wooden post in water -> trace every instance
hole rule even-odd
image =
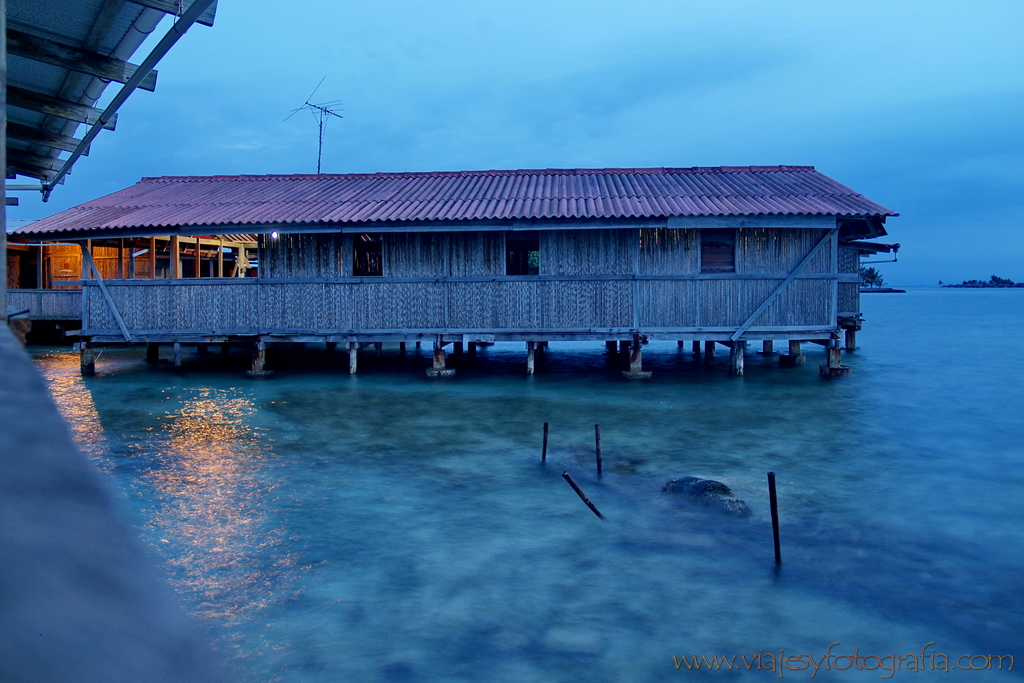
[[[777,565],[782,563],[779,529],[778,506],[777,501],[775,473],[770,471],[767,475],[769,492],[771,517],[772,521],[775,557],[775,561]]]
[[[599,424],[595,424],[595,443],[596,465],[597,475],[599,479],[602,477],[602,448],[600,426]]]
[[[604,517],[567,472],[563,472],[562,476],[569,484],[581,499],[599,519],[605,520],[605,517]]]
[[[95,353],[91,341],[85,340],[80,343],[80,370],[82,376],[95,376]]]
[[[773,340],[762,340],[762,354],[766,356],[770,355],[774,355]]]
[[[403,342],[399,342],[399,351],[400,355],[405,355],[406,353],[406,342],[402,341]]]
[[[359,343],[357,342],[348,342],[347,346],[349,357],[349,369],[350,375],[355,375],[357,371],[357,367]]]
[[[704,344],[704,363],[712,363],[715,357],[716,348],[716,342],[710,340],[706,340]]]
[[[548,444],[549,424],[548,422],[544,422],[543,427],[542,461],[542,464],[546,463],[546,456]]]
[[[789,340],[788,344],[789,348],[789,355],[780,355],[779,360],[780,367],[794,367],[804,365],[806,361],[806,357],[801,353],[801,342],[798,340]]]
[[[173,366],[175,374],[180,374],[181,372],[182,361],[181,354],[181,346],[180,342],[173,342]]]
[[[146,356],[145,361],[151,364],[155,364],[159,363],[159,344],[151,342],[146,344]]]
[[[533,375],[535,370],[536,343],[532,341],[526,342],[527,348],[527,369],[526,371],[528,375]]]
[[[271,375],[273,371],[265,369],[266,355],[266,343],[259,338],[254,345],[252,360],[252,367],[246,374],[250,377],[266,377]]]
[[[691,343],[691,350],[694,355],[695,359],[700,357],[702,351],[701,346],[701,342],[698,340],[693,340]]]
[[[375,342],[374,344],[375,356],[378,358],[382,357],[383,349],[383,342]]]
[[[856,328],[849,327],[844,329],[845,335],[845,347],[847,351],[851,351],[855,350],[856,346]]]
[[[626,340],[621,340],[619,343],[619,353],[624,355],[628,353],[630,346],[630,341]]]
[[[447,378],[455,376],[455,369],[446,367],[446,355],[444,349],[444,343],[442,338],[439,334],[434,344],[433,353],[433,362],[432,367],[426,370],[427,376],[433,378]]]
[[[742,340],[736,340],[732,342],[730,350],[730,373],[734,376],[743,376],[744,372],[744,357],[747,342]]]
[[[609,355],[614,355],[616,352],[616,348],[617,346],[615,340],[606,340],[605,344],[606,346],[606,350]]]

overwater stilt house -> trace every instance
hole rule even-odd
[[[794,363],[802,340],[831,345],[840,330],[860,328],[858,255],[888,246],[865,241],[885,235],[884,221],[895,213],[807,166],[542,170],[324,175],[181,177],[148,178],[127,189],[54,215],[17,231],[43,289],[10,292],[15,305],[44,310],[56,294],[62,311],[79,310],[86,367],[91,346],[104,343],[195,344],[247,342],[255,344],[254,371],[262,370],[264,347],[277,342],[347,343],[354,373],[358,345],[383,342],[434,342],[434,374],[445,374],[445,344],[526,341],[531,371],[534,349],[551,340],[599,340],[631,347],[631,376],[642,376],[640,344],[645,339],[677,340],[713,356],[715,344],[731,347],[732,371],[741,375],[747,341],[789,342]]]

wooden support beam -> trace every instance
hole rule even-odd
[[[273,371],[265,369],[266,359],[266,342],[259,340],[254,344],[251,369],[246,372],[246,375],[253,378],[265,377],[271,375]]]
[[[701,342],[698,340],[693,340],[691,344],[691,350],[695,357],[699,357],[701,354]]]
[[[767,356],[768,355],[774,355],[774,351],[773,340],[762,340],[762,354]]]
[[[642,366],[642,345],[639,334],[634,334],[634,338],[630,348],[629,363],[629,371],[623,371],[623,376],[629,379],[650,379],[653,373],[649,371],[643,371]]]
[[[805,364],[806,358],[802,353],[800,340],[789,340],[788,345],[788,355],[779,355],[779,361],[780,367],[796,367]]]
[[[155,343],[146,343],[146,363],[155,364],[159,363],[159,344]]]
[[[856,346],[856,329],[852,328],[845,328],[845,347],[847,351],[855,350]]]
[[[181,346],[180,342],[173,342],[173,366],[175,374],[180,374],[181,372],[182,361],[181,350]]]
[[[178,235],[172,235],[170,241],[170,275],[172,279],[180,279],[182,275],[180,252],[180,239]]]
[[[444,343],[442,337],[439,335],[434,343],[432,367],[426,370],[427,376],[433,378],[448,378],[454,376],[456,369],[446,368],[446,355],[444,349]]]
[[[217,277],[220,278],[224,277],[224,258],[223,260],[225,246],[223,238],[221,238],[218,245],[217,268]]]
[[[7,122],[7,137],[21,141],[63,151],[74,151],[82,141],[73,137],[38,129],[13,122]],[[86,146],[82,156],[88,156],[90,147]]]
[[[536,342],[531,341],[526,342],[527,350],[527,375],[533,375],[535,371]]]
[[[8,53],[24,58],[95,77],[126,84],[139,67],[130,63],[52,39],[30,34],[16,29],[7,28]],[[139,87],[149,91],[155,91],[157,72],[153,69],[142,81]]]
[[[710,363],[714,360],[716,353],[716,342],[708,340],[704,342],[704,359],[703,359],[705,363]]]
[[[93,125],[99,121],[104,110],[39,93],[15,86],[8,86],[7,97],[7,105],[89,125]],[[104,124],[105,129],[114,130],[116,126],[117,114],[113,114]]]
[[[157,266],[156,243],[155,237],[150,237],[149,242],[150,275],[150,279],[157,279]]]
[[[359,342],[348,342],[347,347],[349,358],[349,369],[350,375],[355,375],[357,372],[358,352],[359,346]]]
[[[733,342],[730,349],[730,374],[734,376],[743,376],[744,372],[744,357],[746,346],[746,341],[739,340]]]
[[[617,343],[613,340],[606,340],[605,342],[606,346],[606,350],[609,355],[615,354],[617,350]]]
[[[95,353],[89,340],[85,340],[80,343],[80,369],[82,376],[95,376]]]

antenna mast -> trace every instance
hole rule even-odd
[[[317,174],[321,174],[322,149],[325,125],[331,116],[339,118],[344,118],[339,114],[335,112],[333,108],[341,105],[340,101],[325,102],[319,104],[315,104],[310,101],[315,93],[326,78],[325,76],[307,99],[302,106],[293,110],[285,120],[286,121],[297,112],[307,108],[313,115],[318,125],[319,130],[318,145]]]

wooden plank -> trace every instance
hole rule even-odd
[[[28,59],[99,78],[126,84],[139,67],[133,64],[51,39],[14,29],[7,28],[7,52]],[[150,91],[155,90],[157,74],[156,70],[151,70],[138,87]]]
[[[81,141],[73,137],[59,134],[8,121],[6,131],[9,138],[64,151],[74,151]],[[89,151],[87,146],[82,155],[88,155]]]
[[[94,274],[95,279],[108,306],[125,340],[131,342],[132,338],[118,310],[113,301],[89,251],[88,247],[83,242],[82,249],[83,259],[87,262]]]
[[[7,105],[16,107],[85,124],[92,125],[99,121],[102,110],[97,108],[46,95],[15,86],[9,85],[7,89]],[[104,125],[104,129],[115,130],[117,117],[115,113]]]

